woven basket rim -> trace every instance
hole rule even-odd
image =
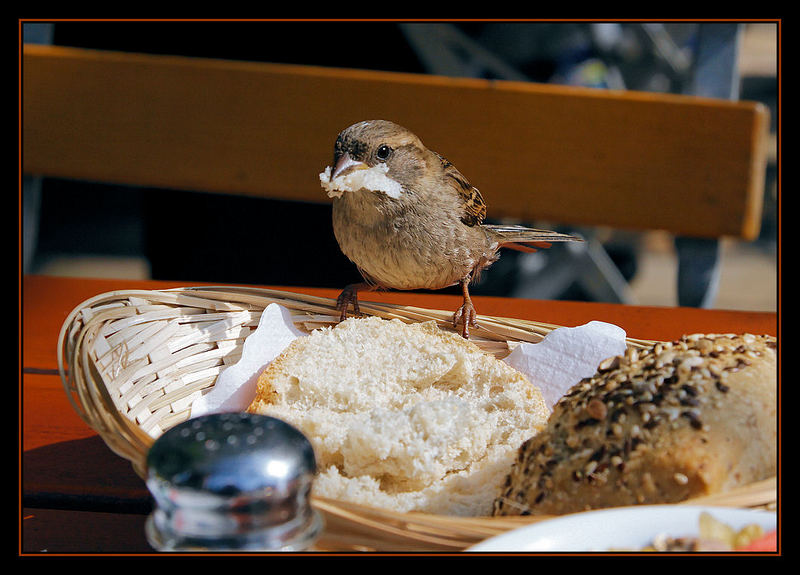
[[[334,299],[266,288],[243,286],[207,285],[152,290],[144,289],[115,290],[95,295],[78,304],[67,316],[58,335],[58,370],[65,391],[74,410],[103,440],[112,451],[130,462],[138,476],[146,478],[146,453],[159,433],[189,417],[190,399],[214,384],[218,373],[237,359],[243,341],[256,326],[259,314],[272,302],[288,307],[297,325],[306,331],[336,323],[338,316]],[[316,497],[312,501],[324,513],[327,522],[339,530],[338,538],[332,545],[337,549],[388,550],[462,550],[486,538],[548,517],[504,517],[457,518],[418,513],[400,513]],[[536,342],[560,326],[533,321],[481,315],[470,339],[485,351],[503,356],[519,341]],[[452,312],[360,300],[361,313],[411,322],[434,321],[443,329],[452,329]],[[761,507],[775,505],[777,479],[773,478],[727,494],[682,502],[730,506]],[[628,338],[628,346],[646,347],[656,342]]]

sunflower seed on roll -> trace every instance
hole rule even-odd
[[[645,350],[631,348],[623,355],[604,361],[595,375],[576,384],[557,402],[544,430],[523,443],[493,507],[493,515],[562,514],[591,509],[640,504],[673,503],[693,497],[721,492],[775,475],[777,464],[777,343],[775,337],[746,334],[692,334],[672,342],[660,342]]]

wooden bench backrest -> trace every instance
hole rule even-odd
[[[756,238],[760,225],[769,120],[767,108],[759,104],[650,93],[597,90],[530,83],[449,78],[424,75],[109,52],[25,44],[21,72],[21,160],[24,173],[106,182],[322,202],[327,201],[317,176],[331,161],[335,134],[356,120],[388,118],[413,130],[427,146],[448,158],[483,192],[491,217],[640,230],[659,229],[687,236]]]

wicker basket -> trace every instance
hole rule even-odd
[[[154,290],[127,290],[102,293],[82,303],[67,317],[59,336],[58,355],[61,378],[74,409],[116,454],[130,461],[138,475],[146,477],[145,459],[150,446],[163,431],[190,417],[191,403],[214,384],[220,372],[239,359],[244,339],[257,327],[263,308],[274,302],[291,310],[296,326],[305,331],[336,322],[335,300],[260,288],[217,286]],[[323,513],[328,527],[317,548],[335,551],[460,551],[486,538],[545,518],[541,517],[459,518],[417,513],[400,513],[315,497],[314,504]],[[520,341],[537,342],[558,326],[531,321],[479,316],[480,327],[472,331],[471,340],[487,351],[504,358]],[[360,302],[361,313],[411,322],[434,320],[444,329],[452,329],[450,312],[371,302]],[[763,507],[775,504],[777,482],[773,479],[721,495],[702,499],[704,503],[744,507]],[[646,346],[652,342],[628,339],[628,346]]]

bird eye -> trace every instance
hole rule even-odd
[[[376,152],[376,158],[380,161],[386,161],[392,153],[392,148],[386,145],[381,145]]]

